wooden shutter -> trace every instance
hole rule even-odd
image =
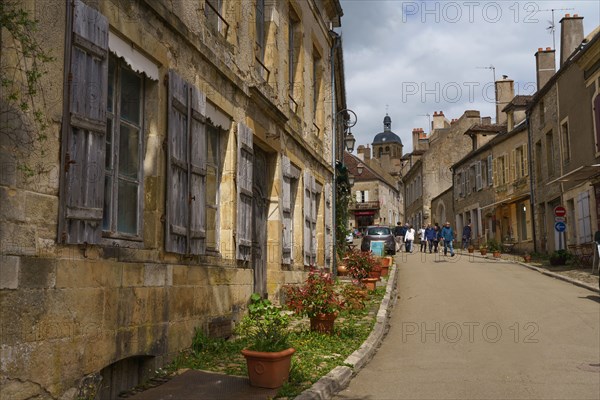
[[[579,194],[577,199],[578,211],[578,242],[579,244],[588,242],[592,240],[591,223],[590,207],[589,192],[585,191],[585,192]]]
[[[476,190],[478,191],[482,189],[482,168],[481,161],[479,161],[475,164],[476,184]]]
[[[362,193],[361,191],[357,191],[356,194],[356,201],[357,203],[361,203],[362,201]]]
[[[189,253],[196,255],[205,253],[206,223],[206,169],[207,147],[205,118],[206,112],[206,95],[194,86],[190,84],[190,106],[189,119],[191,122],[189,128],[189,165],[188,170],[190,186],[189,189],[189,202],[190,206],[189,225]]]
[[[516,153],[516,149],[512,149],[510,154],[509,167],[509,176],[508,181],[509,183],[515,181],[515,180],[517,176],[517,171],[516,166],[517,160]]]
[[[282,154],[281,160],[282,172],[282,203],[281,207],[282,211],[282,264],[291,264],[292,246],[292,221],[291,217],[292,213],[291,206],[291,184],[292,178],[290,159]]]
[[[64,116],[64,123],[69,127],[65,129],[66,150],[62,159],[63,183],[60,226],[61,236],[59,240],[65,243],[98,243],[101,239],[104,195],[104,183],[107,86],[108,82],[108,21],[101,13],[79,1],[75,1],[72,30],[73,40],[70,68],[72,79],[69,96],[69,114]]]
[[[304,215],[304,222],[303,243],[304,247],[303,251],[304,255],[304,261],[305,265],[311,265],[311,258],[312,236],[312,224],[311,189],[311,180],[312,176],[310,175],[309,171],[305,171],[304,174],[303,184],[304,186],[304,207],[303,211]]]
[[[238,153],[237,176],[237,219],[236,242],[236,257],[240,260],[250,260],[252,245],[252,226],[253,174],[253,131],[241,121],[238,125]]]
[[[317,233],[318,209],[319,200],[323,187],[315,180],[314,176],[311,176],[312,180],[311,185],[311,224],[312,222],[311,230],[312,236],[311,252],[311,256],[312,264],[316,266],[317,260],[317,252],[318,248]]]
[[[496,158],[494,158],[492,162],[493,163],[493,167],[492,182],[494,187],[497,187],[498,185],[498,159]]]
[[[488,186],[492,186],[494,184],[495,178],[494,176],[495,172],[495,167],[494,167],[492,155],[488,155],[487,162],[488,173],[487,174]]]
[[[168,127],[167,180],[165,242],[165,250],[180,254],[205,254],[206,203],[205,195],[206,157],[206,143],[205,122],[206,102],[205,95],[195,87],[184,80],[175,71],[169,70],[169,89],[168,108],[169,112]]]
[[[523,145],[523,151],[522,155],[523,161],[523,176],[528,176],[529,174],[528,155],[528,147],[527,145]]]
[[[330,183],[326,183],[324,191],[325,209],[325,258],[326,264],[330,264],[331,259],[332,255],[332,226],[335,225],[332,219],[332,200],[333,202],[332,193],[332,187]]]

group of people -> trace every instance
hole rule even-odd
[[[413,244],[417,234],[420,240],[420,252],[438,253],[440,244],[443,246],[444,256],[450,252],[451,257],[455,256],[453,245],[455,238],[455,233],[448,221],[441,228],[437,222],[432,226],[431,224],[421,227],[416,233],[413,225],[406,223],[404,225],[399,221],[393,231],[396,243],[396,251],[402,251],[403,245],[406,252],[413,253]]]

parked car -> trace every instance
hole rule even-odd
[[[384,242],[385,252],[394,256],[396,252],[396,246],[394,237],[389,227],[379,226],[370,226],[366,228],[365,233],[362,239],[361,246],[361,251],[369,251],[371,247],[371,242],[378,241]]]

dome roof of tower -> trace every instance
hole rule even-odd
[[[374,139],[372,144],[374,145],[378,144],[391,143],[398,143],[402,146],[402,142],[399,136],[394,133],[395,132],[389,131],[385,131],[376,135]]]

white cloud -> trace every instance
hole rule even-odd
[[[560,47],[560,20],[565,13],[584,15],[584,31],[586,35],[600,25],[600,2],[592,1],[426,1],[340,0],[344,11],[341,31],[343,39],[347,98],[348,107],[356,112],[359,120],[353,130],[359,144],[371,143],[375,134],[382,131],[387,104],[392,121],[392,130],[400,136],[407,152],[412,150],[412,129],[418,126],[428,130],[428,118],[424,115],[443,110],[448,119],[460,117],[466,109],[480,110],[482,116],[496,116],[493,101],[492,70],[483,68],[494,65],[497,80],[504,74],[514,79],[517,94],[532,94],[535,83],[535,53],[539,47],[552,47],[552,35],[546,30],[552,17],[551,9],[555,9],[556,46]],[[570,7],[574,10],[557,10]]]

